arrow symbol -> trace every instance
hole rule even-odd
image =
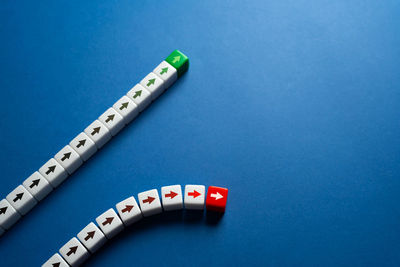
[[[65,159],[69,159],[71,154],[71,152],[67,152],[69,153],[65,153],[63,157],[62,156],[61,161],[64,161]]]
[[[146,203],[152,204],[151,203],[156,199],[150,196],[148,196],[147,199],[145,199],[141,202]]]
[[[211,193],[211,195],[210,196],[214,198],[216,199],[214,200],[218,200],[223,198],[223,196],[218,192],[216,193]]]
[[[85,145],[86,139],[82,139],[84,140],[80,140],[78,145],[76,147],[78,148]]]
[[[142,91],[143,90],[138,90],[140,91],[136,91],[133,97],[134,99],[138,97],[139,96],[140,98]]]
[[[180,56],[176,56],[173,58],[173,62],[171,63],[175,63],[179,61],[180,61]]]
[[[113,115],[109,115],[105,122],[108,123],[106,122],[113,121],[115,114],[111,114]]]
[[[33,179],[31,186],[30,184],[30,188],[33,188],[34,186],[38,186],[38,185],[40,181],[40,179],[35,179],[34,181]]]
[[[195,190],[192,192],[188,192],[188,196],[193,196],[193,198],[195,198],[201,195],[200,193]]]
[[[59,267],[60,266],[60,262],[56,262],[58,263],[53,263],[52,266],[55,267]]]
[[[160,76],[161,75],[165,73],[167,73],[168,69],[168,67],[162,68],[162,71],[160,72]]]
[[[69,256],[72,254],[75,254],[77,250],[78,246],[73,246],[75,247],[71,247],[69,251],[66,255]]]
[[[108,224],[111,224],[114,218],[115,217],[107,217],[106,220],[101,224],[104,226]]]
[[[92,136],[96,134],[97,133],[99,133],[101,127],[97,127],[92,129],[94,130],[91,132],[91,134]]]
[[[178,194],[172,191],[169,192],[171,193],[165,194],[166,199],[168,197],[170,197],[172,200],[175,196],[179,195]]]
[[[22,199],[22,196],[25,194],[23,193],[18,193],[20,194],[16,194],[16,196],[13,200],[13,202],[15,202]]]
[[[0,209],[0,214],[5,214],[7,210],[8,207],[4,207]]]
[[[132,205],[126,205],[124,209],[120,210],[123,212],[121,213],[130,212],[134,206]]]
[[[56,165],[52,165],[54,166],[49,166],[47,172],[46,170],[46,175],[49,175],[52,171],[54,174],[54,171],[56,167]]]
[[[124,102],[126,103],[122,103],[120,108],[118,109],[122,110],[123,110],[123,109],[128,107],[129,102]]]
[[[153,84],[155,83],[155,78],[151,79],[150,79],[147,84],[147,88],[148,87]]]
[[[86,242],[87,241],[90,239],[93,239],[95,232],[96,231],[90,231],[92,232],[87,232],[87,236],[84,238]]]

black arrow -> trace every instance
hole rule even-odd
[[[85,145],[86,139],[82,139],[84,140],[80,140],[78,145],[76,147],[78,148]]]
[[[0,209],[0,214],[5,214],[7,210],[8,207],[4,207]]]
[[[113,121],[115,114],[111,114],[113,115],[109,115],[105,122],[108,123],[106,122]]]
[[[97,128],[93,128],[93,130],[91,134],[92,136],[96,134],[97,133],[99,133],[100,129],[100,127],[95,127]]]
[[[30,184],[30,188],[33,188],[34,186],[38,186],[38,185],[40,181],[40,179],[35,179],[34,181],[33,179],[31,186]]]
[[[47,172],[46,170],[46,175],[49,175],[52,171],[53,173],[56,167],[56,165],[52,165],[54,166],[49,166]]]
[[[60,266],[60,262],[56,262],[58,263],[53,263],[52,266],[55,267],[59,267]]]
[[[92,232],[87,232],[87,236],[84,238],[86,242],[87,241],[90,239],[93,239],[95,232],[96,231],[90,231]]]
[[[65,153],[61,160],[62,161],[66,160],[64,159],[69,159],[71,154],[71,152],[67,152],[69,153]]]
[[[71,254],[75,254],[77,250],[78,246],[73,246],[75,247],[70,247],[70,249],[68,253],[65,255],[70,256]]]
[[[128,107],[129,102],[124,102],[126,103],[122,103],[120,108],[118,109],[122,110],[123,110],[123,109]]]
[[[15,202],[22,199],[22,196],[25,194],[23,193],[18,193],[20,194],[16,194],[16,196],[13,200],[13,202]]]

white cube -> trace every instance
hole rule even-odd
[[[138,107],[139,111],[140,112],[141,112],[150,104],[152,100],[151,97],[151,93],[141,85],[140,84],[136,84],[127,94],[127,96],[131,98]]]
[[[54,157],[69,174],[71,174],[74,172],[82,165],[83,161],[78,154],[71,146],[67,145],[59,151]]]
[[[138,198],[140,206],[143,216],[149,216],[160,213],[162,212],[162,208],[159,197],[158,192],[156,189],[152,189],[138,194]]]
[[[68,174],[62,166],[53,158],[52,158],[42,166],[39,170],[40,174],[53,186],[51,187],[56,187],[60,185],[68,176]]]
[[[36,200],[40,201],[46,197],[53,189],[46,179],[37,171],[36,171],[23,182],[24,187],[27,189]]]
[[[181,187],[180,185],[172,185],[170,186],[165,186],[161,188],[162,202],[163,207],[165,211],[177,210],[183,208],[183,199]]]
[[[124,127],[125,125],[123,117],[114,109],[110,108],[100,116],[99,119],[103,124],[107,127],[111,134],[113,136],[117,135]]]
[[[61,256],[57,253],[56,253],[47,261],[41,266],[44,267],[69,267],[69,266]]]
[[[28,213],[37,203],[36,199],[26,190],[24,186],[20,185],[18,187],[14,189],[11,193],[8,194],[6,198],[7,200],[20,214],[24,215]]]
[[[96,221],[100,228],[107,238],[108,239],[110,239],[116,235],[124,229],[123,223],[122,222],[116,213],[113,209],[110,209],[105,212],[96,218]]]
[[[122,220],[125,226],[128,226],[139,220],[143,217],[140,209],[134,197],[132,196],[116,204],[116,208],[120,217]]]
[[[157,74],[164,82],[165,84],[165,88],[164,90],[170,87],[177,79],[177,70],[168,63],[166,61],[162,61],[153,71],[153,73]]]
[[[185,188],[185,194],[184,201],[186,210],[187,209],[199,210],[203,210],[204,209],[205,197],[205,186],[203,185],[186,185]]]
[[[7,230],[11,228],[21,217],[21,216],[6,199],[4,199],[0,201],[0,227]]]
[[[105,236],[101,230],[92,222],[79,232],[77,236],[81,243],[92,253],[96,252],[97,250],[105,244],[107,240]]]
[[[157,97],[161,95],[161,93],[165,90],[164,86],[164,82],[162,79],[152,72],[148,74],[140,83],[143,87],[149,91],[150,91],[152,100],[154,101]]]
[[[89,258],[89,253],[85,247],[79,242],[77,238],[74,237],[63,246],[59,251],[60,253],[70,266],[78,266],[80,265]]]
[[[84,131],[89,138],[91,138],[98,148],[100,148],[104,146],[109,140],[110,142],[111,136],[110,132],[105,125],[98,120],[96,120],[90,124]]]
[[[97,148],[93,140],[88,137],[84,132],[82,132],[71,141],[69,145],[78,153],[83,160],[83,161],[87,161],[97,150]]]
[[[133,100],[126,96],[122,96],[113,106],[114,109],[121,114],[124,119],[124,123],[127,124],[131,122],[139,113],[139,109],[137,105],[135,104]]]

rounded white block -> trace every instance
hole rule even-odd
[[[150,104],[152,100],[151,97],[151,93],[141,85],[140,84],[136,84],[127,94],[127,96],[131,98],[138,107],[139,108],[139,112],[141,112]]]
[[[79,232],[77,236],[81,243],[92,253],[96,252],[97,250],[105,244],[107,240],[105,236],[101,230],[92,222]]]
[[[162,202],[163,208],[165,211],[178,210],[183,208],[183,199],[181,187],[180,185],[172,185],[170,186],[165,186],[161,188]]]
[[[127,124],[131,122],[139,113],[139,109],[137,105],[135,104],[133,100],[126,96],[122,96],[113,106],[114,109],[121,114],[124,119],[124,123]]]
[[[185,188],[185,195],[184,200],[185,208],[188,209],[198,210],[202,210],[204,209],[205,197],[205,186],[203,185],[186,185]]]
[[[67,145],[57,153],[54,157],[62,166],[70,175],[74,172],[82,165],[83,161],[78,154],[71,146]]]
[[[107,127],[98,120],[95,120],[94,122],[87,127],[84,131],[85,132],[87,136],[93,140],[99,150],[102,146],[103,146],[111,139],[111,135]]]
[[[47,180],[37,171],[36,171],[23,182],[23,185],[30,193],[36,200],[40,201],[46,197],[53,189]]]
[[[1,227],[6,230],[10,229],[21,217],[21,216],[6,199],[4,199],[0,201],[0,227]]]
[[[177,72],[175,68],[165,61],[162,61],[153,71],[153,73],[157,74],[164,82],[165,84],[165,88],[164,90],[170,87],[177,79]]]
[[[36,199],[26,190],[24,186],[20,185],[18,187],[14,189],[11,193],[8,194],[6,198],[9,203],[21,214],[24,215],[28,213],[37,203]]]
[[[120,217],[122,220],[125,226],[128,226],[139,220],[143,217],[140,209],[134,197],[132,196],[116,204],[116,208]]]
[[[142,212],[145,217],[157,214],[162,212],[162,208],[160,200],[157,189],[152,189],[138,194],[138,198],[140,206]]]
[[[111,134],[113,136],[117,135],[124,127],[125,126],[123,117],[116,111],[112,108],[110,108],[100,116],[99,119],[103,124],[107,127]]]
[[[146,76],[140,83],[143,87],[149,91],[150,91],[152,100],[154,101],[157,97],[161,95],[161,94],[165,89],[164,82],[162,79],[152,72]]]
[[[123,223],[114,210],[115,209],[110,209],[105,212],[96,218],[96,221],[100,228],[107,238],[108,239],[110,239],[116,235],[124,229]]]
[[[82,132],[71,141],[69,145],[77,152],[84,161],[86,161],[97,151],[97,147],[96,146],[92,139],[91,139],[83,132]]]
[[[74,237],[63,246],[59,251],[63,258],[66,260],[69,265],[74,266],[79,266],[85,261],[89,258],[89,253],[85,247],[79,242],[77,238]]]
[[[52,158],[47,162],[39,169],[39,173],[54,187],[56,187],[60,185],[68,176],[68,174],[62,166],[53,158]]]

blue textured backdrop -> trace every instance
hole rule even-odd
[[[230,191],[226,214],[218,224],[208,223],[205,218],[190,219],[177,215],[156,217],[128,230],[111,242],[88,262],[88,266],[164,266],[247,265],[299,266],[303,265],[400,266],[400,162],[400,2],[363,0],[316,1],[296,0],[264,1],[19,1],[3,0],[0,4],[0,167],[1,171],[0,196],[4,197],[149,72],[174,49],[181,49],[191,60],[189,72],[137,119],[0,239],[1,266],[28,266],[41,264],[90,221],[117,202],[138,192],[171,184],[195,183],[228,187]]]

